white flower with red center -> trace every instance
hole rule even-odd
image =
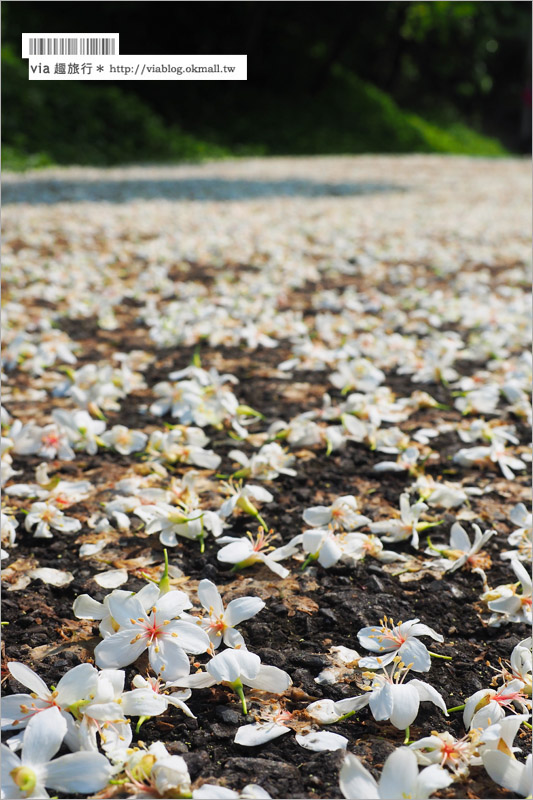
[[[171,591],[159,598],[148,615],[141,602],[135,595],[125,599],[110,595],[109,600],[109,609],[113,618],[120,626],[118,632],[105,638],[95,649],[95,661],[101,668],[119,668],[134,662],[147,648],[150,663],[155,672],[166,680],[170,681],[189,674],[190,668],[188,653],[196,654],[206,652],[210,644],[209,637],[196,625],[177,619],[190,604],[187,594],[177,591]]]
[[[198,584],[198,594],[201,604],[208,613],[201,620],[201,626],[206,632],[214,648],[217,649],[223,641],[226,646],[233,648],[246,648],[245,642],[241,634],[235,629],[235,625],[254,616],[265,607],[265,603],[258,597],[247,596],[232,600],[225,609],[218,589],[211,581],[204,579]]]
[[[428,636],[439,642],[444,642],[443,637],[427,625],[420,623],[419,619],[414,619],[395,625],[391,618],[388,622],[386,617],[380,621],[380,627],[366,627],[361,629],[357,635],[361,645],[367,649],[381,655],[374,657],[365,657],[360,659],[359,666],[372,669],[379,669],[389,664],[399,656],[404,663],[411,664],[411,670],[419,672],[428,672],[431,664],[430,654],[425,645],[419,641],[418,636]]]
[[[68,720],[68,708],[80,702],[96,687],[98,672],[92,665],[87,663],[81,664],[68,671],[60,680],[57,685],[50,690],[39,676],[30,667],[18,662],[9,662],[7,666],[14,679],[31,690],[31,694],[15,694],[2,698],[2,729],[12,729],[19,730],[25,727],[34,716],[40,713],[45,713],[51,708],[57,707]]]
[[[303,513],[303,520],[311,527],[317,527],[322,528],[331,525],[334,529],[339,528],[348,531],[352,531],[371,522],[369,518],[360,514],[357,507],[357,501],[355,497],[351,495],[338,497],[330,506],[316,506],[306,509]]]
[[[160,595],[160,587],[152,582],[144,586],[135,594],[126,590],[116,589],[104,598],[102,603],[96,600],[87,594],[79,595],[75,600],[73,606],[74,615],[80,619],[90,619],[100,622],[99,631],[103,638],[116,633],[119,629],[119,624],[113,619],[109,606],[109,600],[112,596],[122,599],[126,599],[136,595],[146,613],[156,602]],[[189,600],[188,605],[184,603],[184,609],[190,608],[191,604]]]
[[[95,681],[88,692],[84,687],[84,695],[83,699],[70,705],[68,709],[77,722],[70,724],[65,742],[72,750],[92,750],[97,752],[100,745],[108,757],[114,759],[117,753],[131,742],[132,733],[129,721],[124,714],[135,713],[135,709],[129,709],[127,702],[123,704],[123,697],[125,673],[121,670],[105,669],[97,673]],[[145,702],[146,713],[149,713],[150,706]]]
[[[460,778],[468,775],[470,765],[477,755],[479,736],[478,730],[472,731],[461,739],[457,739],[446,731],[441,733],[433,732],[430,736],[424,737],[410,744],[410,749],[414,751],[419,764],[425,766],[436,764],[449,769]]]
[[[206,688],[220,683],[231,687],[237,694],[241,700],[243,713],[248,714],[242,685],[276,694],[281,694],[291,685],[292,681],[288,673],[274,666],[262,665],[259,656],[243,649],[228,649],[214,656],[206,665],[206,671],[184,676],[174,681],[175,685],[185,686],[192,688]]]
[[[270,543],[274,535],[272,532],[266,534],[261,527],[258,533],[255,537],[249,531],[246,538],[233,537],[225,536],[218,541],[225,546],[218,551],[217,557],[219,561],[233,564],[236,569],[248,567],[256,563],[262,563],[282,578],[287,578],[289,571],[276,562],[296,554],[299,537],[294,537],[288,544],[275,549]]]
[[[274,498],[272,494],[262,487],[257,486],[250,484],[243,486],[230,483],[224,483],[223,488],[231,495],[224,502],[219,511],[219,515],[224,519],[231,515],[234,511],[237,508],[256,518],[263,527],[267,528],[266,524],[260,515],[252,500],[257,500],[268,503],[272,502]]]
[[[26,530],[30,531],[35,527],[34,538],[52,538],[51,528],[66,533],[73,533],[81,529],[81,524],[79,520],[73,517],[67,516],[51,502],[38,502],[32,504],[25,519],[24,524]]]
[[[77,450],[83,450],[90,455],[94,455],[98,452],[98,447],[101,441],[99,436],[106,430],[106,425],[104,421],[94,418],[85,410],[68,411],[64,409],[55,409],[52,413],[53,419],[66,434],[70,443]]]
[[[476,692],[466,701],[463,716],[464,725],[466,729],[479,728],[483,729],[500,721],[506,714],[505,710],[516,711],[516,706],[524,714],[531,708],[531,703],[524,691],[524,683],[515,679],[497,690],[489,689],[483,689]]]
[[[387,563],[400,560],[401,561],[406,560],[406,556],[400,553],[384,549],[383,544],[377,535],[369,535],[357,532],[348,534],[350,544],[349,549],[349,557],[355,561],[362,560],[368,556],[372,557],[382,562]]]
[[[347,563],[359,560],[369,551],[373,549],[372,542],[362,542],[360,534],[354,533],[338,532],[316,528],[295,537],[291,540],[293,544],[301,543],[303,549],[308,555],[302,569],[313,561],[317,561],[323,568],[329,568],[341,560]],[[403,557],[393,554],[392,560]]]
[[[128,455],[134,452],[138,452],[143,450],[149,437],[141,431],[136,430],[132,430],[123,425],[116,425],[101,435],[101,440],[106,446],[111,447],[119,453],[123,455]]]
[[[218,537],[222,532],[224,524],[216,512],[202,509],[194,504],[189,505],[182,503],[177,507],[163,502],[151,505],[138,505],[134,510],[135,515],[140,517],[146,524],[146,531],[149,535],[158,531],[160,540],[165,547],[177,546],[178,541],[176,537],[180,536],[193,540],[199,540],[202,553],[204,546],[204,529],[211,531],[214,537]]]
[[[214,451],[205,449],[203,445],[208,442],[208,438],[201,429],[196,427],[177,426],[168,432],[154,431],[150,436],[146,450],[151,456],[172,464],[177,463],[185,463],[208,469],[215,469],[219,466],[221,459]]]
[[[105,787],[114,772],[106,757],[97,752],[81,752],[71,753],[52,760],[59,749],[67,731],[67,722],[56,707],[44,714],[34,717],[28,724],[23,737],[20,758],[8,747],[2,743],[2,796],[9,798],[49,798],[46,787],[54,789],[67,795],[80,794],[87,796]]]
[[[500,468],[503,475],[507,480],[514,480],[515,476],[513,470],[522,470],[527,468],[526,462],[514,456],[506,450],[501,441],[496,440],[491,447],[482,446],[471,448],[464,448],[459,450],[453,457],[453,461],[461,466],[468,467],[490,467],[493,463],[497,463]]]
[[[410,665],[404,666],[399,656],[395,656],[390,670],[384,669],[382,673],[363,673],[364,677],[368,678],[370,682],[365,688],[366,694],[352,698],[348,698],[334,703],[335,720],[330,718],[331,722],[339,720],[356,712],[369,705],[373,716],[376,721],[388,720],[397,728],[403,730],[408,728],[416,719],[419,709],[420,702],[428,701],[440,708],[447,717],[448,714],[445,703],[440,693],[427,683],[414,678],[407,683],[403,682],[410,669]]]
[[[13,484],[5,488],[6,495],[45,501],[50,500],[64,508],[87,498],[90,493],[94,488],[90,481],[63,481],[57,475],[51,478],[48,474],[48,467],[47,463],[41,463],[36,469],[36,483]]]
[[[418,548],[419,540],[419,533],[427,529],[435,526],[441,524],[441,521],[429,522],[419,522],[420,517],[428,508],[425,503],[419,502],[411,505],[408,493],[403,493],[400,497],[400,518],[394,518],[374,522],[369,525],[371,532],[383,536],[383,541],[387,542],[396,543],[411,538],[411,543],[413,547]]]
[[[490,554],[481,551],[482,547],[497,533],[493,530],[488,530],[482,533],[478,525],[473,524],[474,534],[474,543],[472,544],[464,528],[457,522],[452,525],[450,536],[450,548],[441,548],[434,546],[428,538],[429,547],[425,552],[432,555],[436,552],[444,557],[438,561],[445,571],[453,572],[464,566],[474,569],[489,569],[491,565]]]
[[[44,427],[41,432],[41,445],[36,454],[42,457],[51,459],[56,458],[63,460],[72,460],[75,456],[74,452],[70,446],[68,438],[65,432],[61,431],[56,424],[52,423]]]

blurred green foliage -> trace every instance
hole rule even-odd
[[[229,2],[178,3],[128,2],[128,15],[123,15],[124,3],[108,2],[63,3],[51,2],[7,2],[1,6],[4,21],[3,76],[3,163],[9,168],[17,169],[54,163],[103,164],[196,160],[241,155],[389,152],[433,152],[496,156],[529,148],[527,84],[529,74],[531,6],[523,2],[440,2],[315,2],[309,15],[303,3]],[[249,82],[134,82],[120,83],[27,81],[27,63],[19,59],[20,37],[30,14],[34,30],[66,31],[95,29],[90,23],[98,19],[100,30],[120,30],[122,52],[249,53]]]
[[[224,147],[209,144],[194,136],[185,133],[176,125],[168,125],[140,99],[117,86],[95,85],[66,81],[59,84],[54,82],[28,81],[28,66],[6,46],[2,50],[3,98],[4,109],[3,132],[2,165],[9,169],[22,169],[59,164],[104,165],[142,161],[155,162],[222,157],[230,153]]]

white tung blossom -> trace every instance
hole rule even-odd
[[[8,798],[49,798],[45,787],[68,794],[91,794],[105,787],[113,772],[111,765],[106,757],[96,752],[80,752],[68,754],[54,759],[67,731],[67,723],[60,713],[58,709],[52,709],[46,714],[38,714],[31,719],[25,730],[20,758],[6,745],[2,744],[2,796]]]
[[[419,772],[417,761],[413,751],[403,747],[394,751],[387,759],[383,767],[381,776],[378,783],[356,756],[350,753],[346,755],[340,774],[340,789],[346,800],[392,800],[392,798],[411,798],[415,800],[426,800],[436,791],[450,785],[454,778],[439,765],[430,765]]]
[[[380,669],[391,663],[398,655],[405,664],[410,664],[413,671],[426,672],[430,671],[431,661],[430,654],[425,645],[417,637],[428,636],[439,642],[444,642],[443,637],[427,625],[420,623],[419,619],[414,619],[395,625],[391,618],[389,622],[386,617],[380,621],[380,626],[362,628],[357,634],[360,644],[367,649],[378,654],[374,657],[364,657],[359,659],[359,666],[372,669]]]
[[[188,653],[204,653],[208,648],[210,643],[206,633],[196,625],[175,618],[191,605],[187,595],[179,591],[170,591],[159,598],[148,614],[137,597],[133,596],[124,599],[111,595],[109,599],[109,609],[113,618],[120,626],[118,632],[106,637],[95,649],[95,661],[101,668],[119,668],[134,662],[147,648],[150,663],[155,672],[166,680],[171,681],[189,673],[190,667]]]

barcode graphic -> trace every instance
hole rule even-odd
[[[84,38],[35,37],[29,39],[29,55],[48,56],[88,56],[115,55],[115,38],[96,38],[98,37]]]

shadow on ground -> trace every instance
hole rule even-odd
[[[307,197],[350,196],[392,192],[406,192],[408,187],[390,183],[376,182],[345,182],[339,183],[319,182],[297,178],[279,181],[257,180],[231,180],[219,178],[161,179],[92,179],[80,180],[49,178],[44,173],[42,177],[27,178],[18,175],[16,179],[8,177],[3,180],[2,199],[3,205],[24,203],[32,205],[51,204],[62,202],[99,202],[122,203],[139,199],[145,200],[156,199],[204,201],[231,201],[277,197]]]

